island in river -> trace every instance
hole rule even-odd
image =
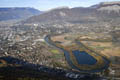
[[[62,41],[58,39],[54,41],[53,41],[51,37],[52,37],[51,35],[47,35],[45,38],[46,43],[47,43],[51,46],[55,47],[64,52],[64,55],[67,62],[71,68],[79,71],[84,73],[88,73],[101,72],[107,70],[110,64],[110,60],[106,59],[108,58],[103,55],[100,55],[100,54],[92,50],[91,50],[78,40],[76,40],[73,42],[72,43],[72,44],[65,46],[67,45],[63,45],[63,42],[60,42]],[[64,39],[63,40],[66,38],[64,36]]]

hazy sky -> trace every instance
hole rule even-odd
[[[82,7],[80,6],[86,7],[96,4],[100,2],[113,1],[117,1],[115,0],[0,0],[0,7],[34,7],[35,8],[43,11],[58,7],[64,6],[73,7]],[[119,1],[120,1],[120,0],[116,0]]]

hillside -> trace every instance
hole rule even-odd
[[[73,31],[73,30],[75,31],[79,30],[78,31],[82,30],[83,31],[92,31],[99,32],[103,31],[106,32],[106,31],[108,32],[112,30],[112,27],[110,26],[115,26],[119,27],[120,23],[119,21],[120,19],[120,11],[119,13],[120,9],[120,2],[102,2],[102,3],[88,7],[82,7],[68,8],[64,7],[66,8],[59,8],[53,9],[44,13],[40,15],[31,17],[25,21],[24,21],[21,23],[27,24],[31,24],[31,25],[35,24],[39,24],[40,27],[42,23],[43,25],[44,23],[45,27],[54,27],[55,24],[57,29],[60,25],[62,29],[63,28],[67,28]]]
[[[22,8],[23,7],[20,8],[14,7],[12,8],[0,8],[0,21],[3,21],[17,19],[15,20],[20,19],[25,19],[32,16],[37,15],[38,15],[42,12],[38,10],[37,9],[24,7]]]
[[[79,7],[81,8],[77,7],[79,8],[59,8],[58,10],[58,8],[48,11],[41,15],[35,16],[32,17],[27,20],[26,21],[26,22],[31,23],[32,21],[32,23],[36,22],[40,23],[38,22],[51,21],[52,19],[53,23],[55,21],[64,21],[62,20],[69,21],[80,21],[81,19],[81,21],[85,20],[85,18],[89,17],[95,10],[96,9],[89,8],[85,8]]]
[[[86,7],[82,7],[68,8],[64,7],[66,8],[58,8],[48,11],[45,13],[44,14],[32,17],[28,20],[25,22],[40,22],[46,20],[44,21],[49,21],[50,19],[55,20],[60,20],[71,21],[75,21],[79,22],[82,21],[86,22],[90,20],[92,23],[92,21],[96,21],[100,19],[102,16],[102,18],[106,16],[106,18],[115,18],[120,16],[119,14],[120,8],[120,2],[102,2],[102,3],[88,7],[84,8]]]

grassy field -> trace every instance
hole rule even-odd
[[[57,49],[53,49],[50,51],[54,54],[59,54],[60,53]]]

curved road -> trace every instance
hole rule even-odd
[[[59,47],[50,39],[51,35],[47,35],[44,39],[46,42],[47,44],[48,42],[48,45],[55,47],[63,51],[65,56],[66,60],[70,66],[71,67],[74,69],[81,71],[79,72],[89,73],[98,72],[102,72],[104,70],[108,69],[110,62],[107,58],[96,53],[94,53],[98,55],[96,56],[102,57],[102,61],[105,63],[100,67],[99,65],[100,68],[97,68],[89,70],[84,70],[80,68],[82,67],[77,67],[79,66],[75,65],[71,59],[71,57],[70,52],[61,47]],[[86,47],[79,41],[75,41],[77,44],[81,46],[82,45],[85,49]],[[78,59],[80,59],[77,61],[79,63],[80,61],[79,60],[81,60],[82,56],[81,58],[80,55]],[[84,60],[87,59],[85,56]],[[83,64],[79,64],[79,65],[80,66]],[[90,55],[89,55],[89,56],[93,57]],[[77,58],[77,57],[78,56],[74,57]],[[82,62],[84,62],[83,60]],[[97,62],[99,62],[98,60]],[[87,47],[87,49],[88,49],[88,48]],[[72,52],[73,52],[73,51],[72,50]],[[81,54],[81,53],[80,52],[80,54]],[[83,53],[82,52],[82,54],[83,54]],[[77,59],[76,58],[76,60],[77,60]],[[93,66],[94,66],[94,65],[93,64]]]

